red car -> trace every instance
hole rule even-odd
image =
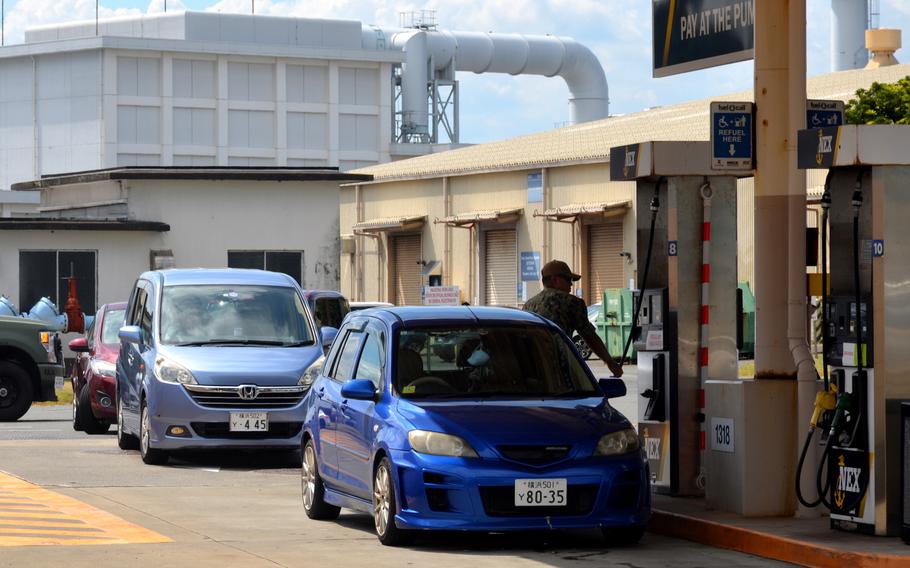
[[[73,339],[68,345],[71,351],[77,354],[71,376],[73,387],[73,426],[75,430],[93,434],[101,434],[107,432],[111,424],[116,422],[116,363],[120,348],[119,329],[123,326],[126,302],[103,305],[98,311],[94,320],[84,337]]]

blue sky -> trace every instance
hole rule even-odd
[[[650,0],[255,0],[257,13],[349,19],[396,27],[400,10],[436,9],[439,27],[456,30],[567,35],[590,47],[598,56],[608,75],[612,115],[750,88],[752,83],[752,63],[746,62],[660,79],[651,78],[651,51]],[[517,76],[459,74],[461,85],[461,125],[463,142],[481,142],[549,129],[568,120],[567,88],[560,78]],[[95,0],[5,0],[7,43],[21,42],[25,26],[93,17]],[[829,71],[830,0],[807,0],[807,62],[809,76]],[[910,0],[880,0],[880,26],[903,29],[905,45],[910,43]],[[168,10],[181,9],[249,12],[252,0],[167,0]],[[101,0],[102,16],[162,11],[165,0]],[[910,63],[910,48],[897,52],[897,59]]]

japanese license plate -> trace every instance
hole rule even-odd
[[[563,478],[554,479],[515,479],[515,506],[565,506],[567,502],[567,480]]]
[[[268,431],[268,417],[266,412],[231,412],[230,419],[229,430],[233,432],[262,431]]]

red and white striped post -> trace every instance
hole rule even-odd
[[[700,331],[699,349],[700,383],[698,395],[700,422],[699,444],[700,456],[700,471],[696,484],[702,490],[705,486],[705,467],[706,435],[705,412],[706,408],[705,391],[705,384],[709,377],[709,334],[710,312],[710,265],[711,215],[711,200],[713,193],[710,183],[706,181],[700,188],[700,193],[703,200],[702,247]]]

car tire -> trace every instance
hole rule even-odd
[[[117,400],[117,439],[118,447],[123,450],[135,450],[139,448],[139,441],[137,437],[126,432],[124,428],[123,410],[121,398],[118,395]]]
[[[307,517],[314,520],[334,520],[340,515],[340,507],[329,504],[325,501],[325,487],[319,474],[314,442],[308,439],[303,451],[301,470],[301,482],[303,506]]]
[[[639,542],[643,537],[645,530],[645,526],[634,526],[630,527],[603,527],[601,530],[605,541],[608,546],[630,546]]]
[[[399,528],[395,523],[395,518],[398,512],[397,495],[393,479],[391,462],[387,457],[383,457],[375,470],[373,484],[373,498],[374,524],[378,539],[384,546],[400,546],[409,544],[413,541],[414,535],[412,531]]]
[[[157,449],[151,447],[150,436],[150,418],[148,409],[146,404],[143,400],[141,407],[140,414],[140,428],[139,445],[140,455],[144,463],[150,465],[162,465],[166,464],[169,458],[168,451]]]
[[[16,421],[26,413],[30,407],[33,399],[33,387],[28,373],[19,364],[5,361],[0,363],[0,422]]]
[[[74,431],[82,431],[81,423],[79,419],[80,413],[78,408],[79,404],[79,396],[76,394],[75,381],[73,381],[73,396],[71,404],[73,413],[72,419],[72,423]]]
[[[585,340],[579,336],[576,336],[574,339],[575,346],[582,358],[586,361],[590,359],[592,355],[592,351]]]
[[[86,384],[80,392],[74,413],[74,428],[92,435],[96,435],[106,433],[109,428],[109,424],[94,417],[91,409],[90,392]],[[76,401],[75,395],[73,400]]]

